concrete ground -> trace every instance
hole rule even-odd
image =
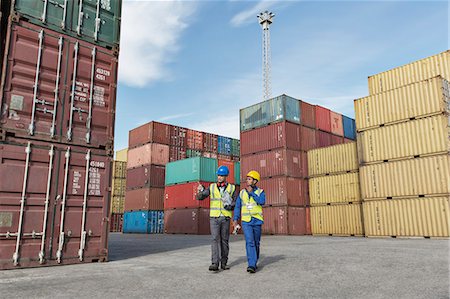
[[[64,298],[215,298],[224,297],[239,298],[248,297],[273,298],[449,298],[449,244],[447,240],[368,239],[364,238],[326,237],[263,236],[259,272],[253,275],[246,273],[245,243],[241,236],[232,236],[230,258],[231,270],[214,273],[207,271],[210,261],[209,236],[165,235],[125,235],[114,233],[110,235],[110,262],[56,267],[0,271],[0,298],[32,298],[41,297]]]

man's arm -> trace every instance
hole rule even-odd
[[[238,196],[234,210],[234,215],[233,219],[234,221],[238,221],[240,219],[241,215],[241,208],[242,202],[240,196]]]
[[[198,191],[197,196],[196,194],[196,199],[199,200],[203,200],[210,196],[210,189],[208,188],[204,188],[204,186],[202,191]]]
[[[263,205],[264,205],[266,200],[265,196],[265,192],[264,191],[258,196],[254,191],[254,190],[250,193],[249,193],[257,203],[257,204],[262,206]]]

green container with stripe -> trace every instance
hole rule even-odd
[[[187,158],[197,157],[201,157],[202,156],[202,152],[197,150],[189,149],[187,149],[186,154]]]
[[[165,186],[169,186],[172,185],[185,183],[190,182],[197,182],[201,181],[206,182],[214,182],[218,179],[216,174],[218,166],[218,162],[216,159],[201,157],[193,157],[195,158],[190,158],[173,162],[166,164]]]
[[[240,155],[240,140],[234,139],[232,139],[232,143],[231,150],[232,156],[239,157]]]
[[[235,184],[238,185],[240,185],[240,162],[235,162],[234,167]]]

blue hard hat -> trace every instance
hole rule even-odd
[[[227,166],[220,166],[217,171],[217,175],[222,176],[228,176],[229,174],[229,170]]]

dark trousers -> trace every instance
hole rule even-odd
[[[216,264],[219,265],[219,262],[226,264],[228,260],[229,248],[230,223],[230,218],[225,217],[221,216],[223,217],[210,218],[210,227],[212,239],[211,249],[212,251],[212,264]]]

